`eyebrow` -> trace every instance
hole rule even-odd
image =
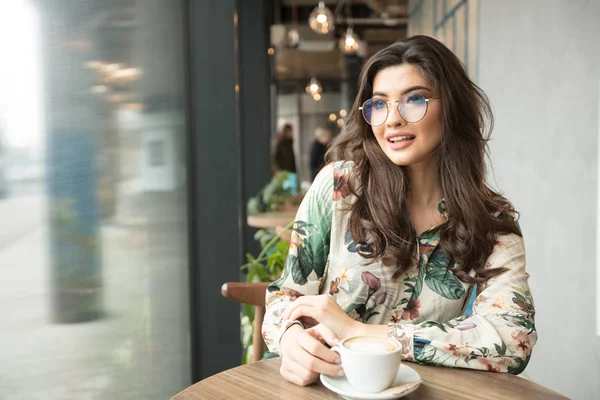
[[[401,96],[411,92],[418,90],[426,90],[432,92],[432,90],[426,87],[416,85],[418,86],[413,86],[406,89],[401,92]],[[379,92],[374,92],[372,96],[379,96],[388,97],[387,93],[377,91]]]

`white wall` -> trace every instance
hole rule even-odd
[[[478,22],[479,0],[409,0],[409,11],[411,15],[408,24],[408,30],[409,36],[424,35],[435,37],[453,51],[466,66],[470,76],[476,77],[478,42],[477,37],[478,29]]]
[[[496,123],[491,148],[497,184],[521,212],[521,222],[526,243],[530,280],[536,305],[539,339],[525,376],[574,399],[600,399],[600,339],[595,332],[599,312],[596,305],[597,277],[597,209],[600,64],[600,1],[534,0],[480,1],[480,45],[479,84],[489,96],[495,109]]]

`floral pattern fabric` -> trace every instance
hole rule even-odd
[[[451,274],[456,262],[447,256],[439,245],[440,227],[435,227],[418,236],[418,255],[412,268],[394,282],[392,278],[396,268],[384,266],[380,259],[368,260],[360,255],[372,251],[368,243],[354,241],[348,232],[349,214],[348,207],[356,199],[347,186],[353,162],[338,162],[327,166],[320,172],[300,206],[293,229],[289,253],[283,275],[270,285],[266,294],[267,309],[263,325],[263,336],[270,351],[278,353],[280,337],[290,323],[280,317],[296,298],[305,295],[330,294],[350,317],[368,324],[383,324],[388,326],[388,334],[403,344],[403,359],[420,363],[512,373],[520,373],[526,366],[537,338],[534,322],[534,305],[527,281],[529,276],[525,269],[525,253],[523,239],[516,234],[498,235],[493,250],[486,264],[489,268],[505,267],[507,272],[487,281],[484,288],[464,283]],[[467,312],[467,304],[473,290],[477,291],[471,314]],[[445,203],[438,204],[438,211],[445,215]]]

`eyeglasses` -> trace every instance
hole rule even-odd
[[[423,119],[427,112],[429,100],[436,99],[435,97],[427,98],[424,95],[416,93],[412,93],[404,96],[399,100],[387,102],[380,98],[374,98],[366,100],[358,110],[362,110],[362,114],[367,123],[372,126],[378,127],[385,123],[389,114],[390,105],[397,102],[397,109],[400,115],[406,122],[415,123]]]

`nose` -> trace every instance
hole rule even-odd
[[[386,125],[389,127],[393,127],[407,123],[400,114],[398,106],[399,101],[393,101],[388,103],[388,113],[386,121]]]

